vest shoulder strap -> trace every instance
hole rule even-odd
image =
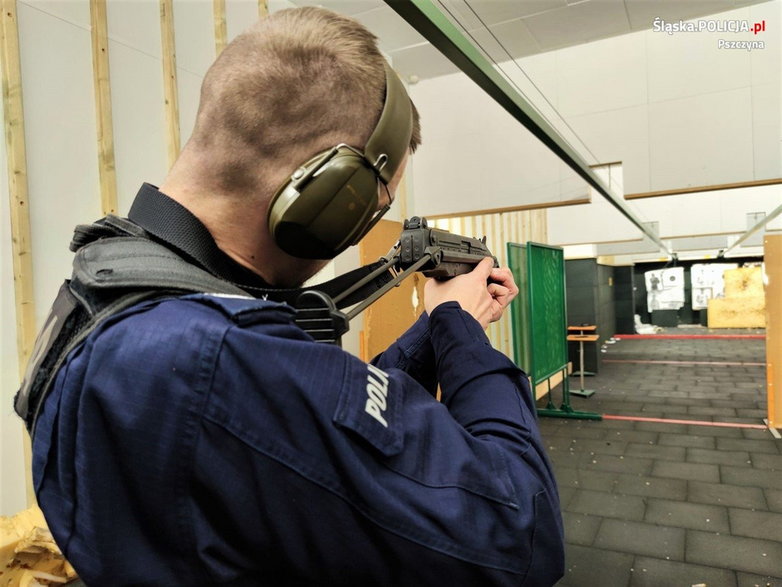
[[[81,245],[74,258],[72,278],[62,285],[43,327],[39,333],[20,388],[15,397],[14,406],[16,413],[25,421],[28,431],[33,434],[40,409],[49,393],[57,373],[70,352],[79,345],[107,318],[148,299],[192,293],[216,293],[248,296],[247,292],[192,265],[164,246],[140,236],[109,236]]]

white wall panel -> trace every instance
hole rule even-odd
[[[603,197],[593,190],[591,204],[584,204],[551,208],[547,210],[548,218],[547,222],[549,243],[556,245],[571,244],[594,243],[623,240],[631,240],[640,238],[641,232],[612,205]]]
[[[22,439],[24,435],[22,422],[16,415],[12,408],[13,398],[19,385],[18,366],[18,356],[16,344],[16,322],[11,233],[8,187],[8,178],[6,160],[6,144],[3,139],[0,143],[0,191],[0,240],[0,281],[3,285],[0,289],[0,323],[4,326],[0,331],[0,516],[11,515],[26,507],[26,501]],[[0,123],[4,124],[3,109],[0,107]]]
[[[663,31],[648,30],[644,33],[647,49],[649,92],[649,102],[657,102],[678,99],[708,93],[747,87],[751,84],[751,54],[745,50],[728,50],[718,48],[718,39],[745,39],[753,35],[702,31],[689,33],[681,32],[670,35]],[[726,12],[703,20],[749,19],[749,9],[744,9]]]
[[[751,35],[753,40],[763,41],[766,49],[760,50],[754,50],[750,52],[751,64],[752,84],[779,83],[782,72],[780,65],[782,53],[782,34],[779,33],[782,26],[782,2],[775,2],[766,2],[748,7],[749,14],[748,19],[751,23],[766,21],[766,31]]]
[[[577,51],[557,51],[557,70],[559,74],[559,112],[566,119],[586,114],[599,113],[647,104],[647,75],[643,66],[646,56],[645,45],[637,35],[625,35],[606,41],[594,42],[579,46]]]
[[[202,77],[215,58],[216,54],[215,45],[213,0],[173,0],[177,68]]]
[[[454,74],[431,80],[427,80],[411,87],[411,94],[421,113],[424,142],[417,155],[414,168],[416,184],[415,214],[428,215],[527,205],[581,198],[586,190],[585,184],[534,137],[463,74]]]
[[[160,8],[159,0],[109,0],[107,4],[107,22],[110,39],[126,46],[130,47],[154,57],[159,60],[161,56],[161,41]]]
[[[62,281],[70,272],[71,254],[68,247],[75,224],[100,217],[100,209],[90,33],[85,29],[20,3],[18,10],[20,39],[47,39],[46,43],[29,41],[20,46],[23,88],[33,260],[34,294],[37,324],[41,324]]]
[[[782,185],[772,185],[637,199],[628,202],[632,210],[644,221],[658,221],[660,238],[724,234],[740,235],[747,230],[746,212],[764,212],[768,214],[782,204]],[[608,209],[609,204],[595,193],[591,204],[548,209],[549,243],[554,244],[596,243],[614,240],[637,239],[642,235],[629,222],[619,217],[619,213]],[[767,230],[782,230],[782,215],[767,225]]]
[[[780,84],[778,79],[776,82],[752,86],[752,111],[759,114],[753,116],[752,122],[753,138],[754,172],[756,178],[774,177],[779,171],[782,153],[780,137],[782,126],[782,104],[780,100]]]
[[[235,37],[259,19],[259,8],[258,0],[231,0],[226,2],[227,38],[229,42]],[[270,6],[270,10],[275,7]]]
[[[513,63],[503,60],[499,60],[501,69],[530,101],[552,122],[558,117],[559,104],[558,79],[558,52],[548,52],[533,55],[526,57],[518,63]],[[557,111],[550,111],[552,107]]]
[[[649,104],[650,165],[651,191],[730,183],[755,179],[754,171],[752,125],[753,112],[750,87],[713,93]]]
[[[649,148],[649,130],[648,109],[646,105],[607,111],[573,117],[570,121],[571,126],[581,137],[588,137],[588,145],[600,162],[614,162],[619,161],[623,162],[624,185],[624,193],[650,192]]]
[[[167,171],[162,65],[159,59],[117,42],[110,42],[109,52],[111,73],[112,107],[113,113],[116,169],[119,213],[126,214],[142,182],[146,181],[157,185],[161,183]]]
[[[86,30],[90,30],[91,23],[89,2],[81,2],[72,0],[68,1],[60,0],[18,0],[18,5],[23,4],[27,7],[44,13],[75,25]]]

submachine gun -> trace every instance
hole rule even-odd
[[[492,257],[495,268],[499,266],[496,257],[487,249],[485,236],[481,239],[455,234],[445,230],[429,227],[425,218],[413,217],[404,221],[403,230],[398,241],[385,256],[380,259],[381,265],[369,274],[336,296],[332,297],[318,290],[307,290],[298,297],[296,304],[296,324],[319,342],[340,344],[341,336],[349,331],[349,321],[417,270],[427,277],[444,280],[469,272],[484,258]],[[351,294],[377,279],[383,283],[377,290],[346,312],[337,309],[337,304]]]

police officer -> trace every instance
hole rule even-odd
[[[187,268],[182,276],[202,274],[238,289],[241,295],[228,295],[220,288],[148,298],[98,320],[86,310],[95,327],[55,367],[52,382],[34,415],[33,470],[38,499],[58,544],[88,585],[553,585],[563,573],[563,535],[556,484],[537,429],[528,378],[510,361],[491,347],[483,330],[501,315],[518,290],[509,271],[484,260],[470,273],[442,282],[430,280],[425,287],[425,315],[384,353],[368,365],[333,345],[318,344],[294,324],[292,308],[258,292],[296,288],[336,254],[358,240],[390,205],[409,153],[420,144],[418,116],[395,74],[385,64],[372,35],[355,21],[314,7],[277,12],[233,40],[205,76],[194,133],[160,188],[143,185],[123,226],[135,227],[120,246],[147,243]],[[114,253],[110,270],[68,285],[73,304],[92,309],[103,276],[123,270]],[[88,267],[100,247],[76,255]],[[442,402],[433,398],[439,384]]]

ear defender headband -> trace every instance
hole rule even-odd
[[[357,244],[388,209],[391,202],[378,212],[378,179],[386,187],[399,168],[410,143],[413,124],[412,105],[400,79],[386,62],[386,93],[383,111],[363,151],[342,143],[318,154],[294,171],[289,180],[280,187],[270,202],[267,220],[271,234],[280,248],[287,253],[300,258],[319,259],[332,259],[351,245]]]

